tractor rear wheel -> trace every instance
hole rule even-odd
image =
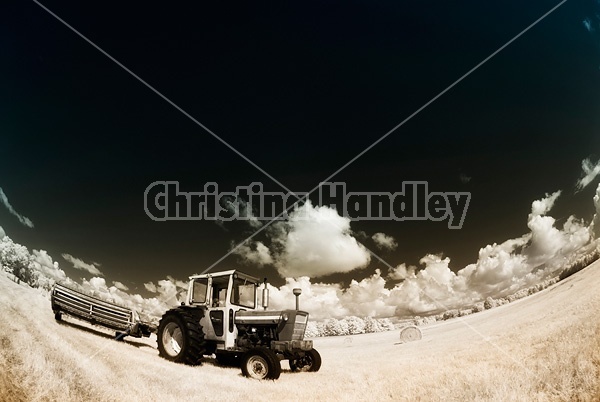
[[[204,333],[200,324],[200,320],[205,312],[201,309],[191,308],[182,306],[168,311],[163,316],[158,326],[157,337],[159,355],[164,358],[171,361],[193,365],[199,364],[205,350],[205,346]]]
[[[252,349],[245,354],[242,358],[241,369],[244,376],[256,379],[269,379],[274,380],[280,378],[281,368],[280,362],[274,351],[261,347]]]
[[[321,365],[321,357],[319,353],[314,348],[305,352],[305,356],[295,359],[290,359],[289,364],[292,371],[316,372],[320,369]]]

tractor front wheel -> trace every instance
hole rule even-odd
[[[319,353],[314,349],[306,351],[304,356],[296,359],[290,359],[289,364],[292,371],[316,372],[320,369],[321,365],[321,357]]]
[[[242,358],[241,367],[243,375],[250,378],[259,379],[269,379],[274,380],[280,378],[281,366],[278,357],[272,350],[265,348],[256,348],[247,352]]]

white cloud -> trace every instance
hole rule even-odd
[[[565,256],[587,243],[591,239],[589,228],[572,216],[564,223],[562,231],[555,227],[555,220],[553,217],[544,215],[551,209],[561,192],[557,192],[551,195],[547,195],[544,199],[532,202],[532,212],[529,216],[528,222],[528,226],[531,231],[531,239],[524,252],[527,257],[529,265],[534,268],[541,264],[546,263],[556,257]]]
[[[591,228],[586,226],[584,221],[578,219],[571,215],[564,224],[562,231],[565,238],[565,243],[560,251],[562,255],[566,256],[589,242],[593,238]]]
[[[47,282],[51,285],[54,282],[63,282],[67,280],[67,277],[64,271],[59,268],[58,262],[53,261],[52,257],[44,250],[33,250],[32,256],[34,269],[39,272],[46,278],[51,280]]]
[[[340,299],[340,295],[342,291],[340,284],[328,284],[318,283],[312,284],[310,278],[304,276],[296,279],[286,278],[286,284],[277,289],[269,284],[270,294],[270,308],[275,309],[291,309],[295,308],[295,297],[292,289],[297,288],[303,289],[300,298],[300,308],[310,313],[312,319],[319,320],[331,317],[342,317],[348,315],[348,311],[341,306]]]
[[[576,185],[578,192],[584,188],[592,182],[600,173],[600,159],[594,164],[588,157],[582,161],[582,177],[577,181]]]
[[[176,288],[183,289],[187,289],[188,287],[188,282],[176,279],[169,275],[166,276],[167,280],[173,283],[176,287]]]
[[[511,241],[500,244],[487,245],[479,250],[479,257],[477,262],[469,265],[458,272],[459,277],[463,278],[469,289],[480,299],[489,296],[497,295],[499,292],[506,291],[512,292],[518,290],[521,286],[521,279],[527,276],[531,271],[531,267],[527,262],[525,256],[514,253],[514,242]]]
[[[529,221],[533,217],[546,214],[553,207],[556,200],[560,195],[562,191],[557,191],[551,194],[546,194],[546,197],[541,199],[542,200],[537,200],[533,201],[532,206],[532,210],[529,216]]]
[[[474,297],[467,290],[464,278],[454,273],[449,267],[450,259],[435,255],[426,255],[419,262],[426,266],[413,276],[409,277],[391,290],[387,303],[396,306],[395,314],[400,316],[415,315],[433,311],[441,311],[473,302]]]
[[[379,269],[372,275],[359,281],[353,279],[347,289],[343,289],[338,283],[311,283],[311,278],[303,277],[296,279],[286,278],[286,284],[278,288],[270,286],[271,302],[271,308],[278,309],[289,309],[295,307],[295,298],[292,291],[296,287],[303,289],[300,298],[300,308],[310,312],[312,319],[320,320],[332,317],[341,318],[352,315],[361,317],[368,316],[383,318],[398,315],[413,315],[431,311],[444,309],[434,302],[429,296],[448,303],[452,306],[460,304],[466,300],[464,294],[456,294],[452,288],[458,286],[462,279],[448,269],[449,259],[440,259],[436,256],[428,256],[422,260],[429,266],[391,289],[386,288],[386,282]]]
[[[159,285],[156,289],[159,294],[155,297],[145,298],[138,294],[129,294],[118,286],[119,282],[113,282],[114,286],[108,286],[105,279],[100,277],[93,277],[89,281],[84,279],[79,287],[83,290],[96,296],[109,301],[132,308],[141,313],[143,319],[153,318],[158,319],[163,315],[165,311],[178,305],[184,300],[185,291],[179,290],[176,284],[177,280],[173,281],[167,279],[159,281]]]
[[[313,207],[309,201],[304,205],[297,207],[290,213],[287,221],[281,221],[272,225],[266,233],[270,241],[270,248],[260,241],[244,244],[233,252],[241,256],[245,262],[259,266],[273,264],[282,277],[300,277],[304,276],[317,277],[337,273],[349,272],[358,268],[365,267],[370,262],[370,255],[367,249],[363,246],[352,236],[349,219],[339,216],[336,210],[328,207]]]
[[[351,235],[349,219],[338,215],[337,211],[326,206],[314,207],[308,200],[304,205],[296,208],[289,216],[288,221],[275,223],[269,232],[273,245],[275,266],[282,277],[299,277],[304,276],[317,277],[335,273],[349,272],[358,268],[365,267],[370,261],[370,253]]]
[[[154,293],[158,292],[157,291],[156,285],[152,282],[147,282],[149,283],[144,283],[144,286],[147,291]]]
[[[163,280],[159,280],[156,285],[152,282],[144,283],[145,289],[153,293],[158,293],[157,297],[160,301],[173,306],[180,304],[180,302],[185,300],[185,296],[187,295],[188,283],[174,278],[172,276],[168,276]]]
[[[378,268],[372,276],[365,278],[360,281],[352,280],[348,288],[341,293],[340,300],[341,304],[351,315],[363,317],[367,316],[378,317],[389,317],[395,314],[396,307],[388,303],[391,291],[385,288],[386,283],[385,279],[381,277],[381,272]]]
[[[571,216],[560,229],[555,227],[554,218],[545,215],[552,207],[560,193],[555,193],[532,203],[532,210],[528,220],[531,232],[499,244],[488,245],[480,249],[478,260],[455,273],[450,267],[450,258],[428,254],[419,261],[425,267],[417,272],[416,267],[400,264],[389,272],[388,279],[404,281],[388,290],[385,280],[378,271],[373,275],[360,281],[352,281],[348,288],[344,289],[338,284],[311,284],[309,278],[301,278],[297,281],[289,280],[287,284],[273,292],[278,307],[293,308],[294,298],[292,294],[292,288],[299,285],[303,290],[301,306],[311,312],[316,312],[315,319],[331,316],[339,318],[348,315],[384,317],[392,315],[407,316],[437,312],[471,305],[489,296],[502,297],[538,283],[552,275],[556,275],[555,271],[571,252],[586,244],[589,240],[589,230],[583,223]],[[600,188],[597,199],[600,208]]]
[[[258,241],[247,245],[249,244],[244,244],[239,247],[233,252],[243,258],[244,262],[258,266],[262,266],[274,263],[270,251],[262,242]]]
[[[416,267],[414,266],[408,266],[404,263],[403,263],[394,268],[389,270],[388,277],[393,280],[402,280],[406,279],[410,277],[415,277]]]
[[[398,243],[396,241],[393,237],[380,232],[379,233],[375,233],[372,237],[372,238],[376,245],[379,249],[394,250],[398,247]]]
[[[6,235],[6,234],[3,228],[0,225],[0,239],[4,238]]]
[[[118,289],[124,291],[128,291],[129,289],[128,287],[121,282],[117,281],[113,281],[113,285]]]
[[[595,213],[592,222],[590,226],[590,230],[593,234],[595,239],[600,237],[600,183],[599,183],[596,190],[596,194],[594,195],[593,200],[595,208]]]
[[[7,197],[1,187],[0,189],[0,203],[1,203],[6,207],[9,212],[10,213],[16,217],[17,217],[21,224],[22,224],[30,228],[33,228],[34,226],[33,222],[28,218],[18,213],[12,206],[9,202]]]
[[[179,281],[170,278],[158,281],[157,292],[159,293],[158,300],[168,305],[174,306],[180,304],[185,298],[184,296],[186,292],[182,291],[183,287],[177,285]]]
[[[85,271],[93,275],[104,275],[98,268],[99,264],[93,262],[89,264],[84,262],[84,261],[69,254],[63,253],[61,256],[67,261],[71,263],[74,268]]]

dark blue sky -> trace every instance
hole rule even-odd
[[[66,3],[48,0],[42,3],[291,189],[306,192],[555,5],[558,2],[404,1],[213,3],[190,5],[152,5],[130,2]],[[59,255],[66,252],[88,261],[98,261],[111,279],[138,284],[170,275],[181,278],[208,267],[229,249],[231,241],[243,240],[247,227],[234,223],[223,229],[211,222],[152,222],[143,212],[143,192],[155,180],[177,180],[190,190],[199,190],[210,180],[229,190],[260,180],[272,192],[280,188],[32,2],[7,0],[0,7],[0,184],[16,209],[36,223],[34,230],[22,226],[4,210],[0,210],[0,224],[13,239],[32,248],[46,249],[65,266]],[[480,247],[523,234],[532,200],[559,189],[565,190],[553,213],[561,224],[570,213],[589,220],[593,214],[592,188],[573,194],[582,158],[598,155],[600,120],[600,36],[584,28],[582,21],[600,11],[594,1],[570,1],[335,178],[355,191],[400,191],[402,181],[427,180],[436,191],[471,191],[472,199],[462,230],[448,230],[446,222],[353,222],[352,229],[386,233],[398,239],[398,250],[384,255],[390,264],[415,263],[427,252],[442,252],[452,258],[455,270],[475,260]],[[374,262],[366,271],[328,278],[341,281],[366,276],[379,266]],[[252,273],[276,279],[275,270],[244,267]],[[233,256],[217,268],[229,269],[237,263]],[[458,180],[461,173],[473,178],[466,184]]]

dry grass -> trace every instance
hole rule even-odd
[[[315,339],[315,343],[324,358],[321,372],[296,374],[285,371],[277,382],[260,382],[242,378],[239,369],[217,367],[210,358],[202,367],[189,367],[171,363],[158,357],[154,339],[132,340],[124,343],[112,341],[108,332],[71,319],[61,324],[55,322],[47,299],[32,290],[18,285],[0,276],[0,306],[2,313],[0,332],[0,401],[30,401],[211,400],[330,400],[398,400],[423,401],[436,400],[531,401],[600,401],[600,294],[600,262],[595,264],[550,288],[525,299],[478,314],[423,327],[423,340],[401,344],[398,331],[348,337]]]

